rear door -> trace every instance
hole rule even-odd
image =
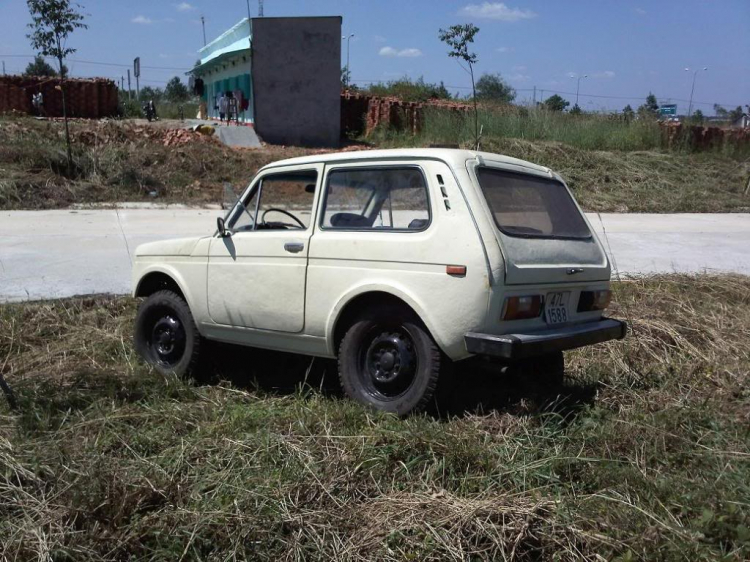
[[[484,196],[505,261],[506,285],[566,283],[573,282],[607,281],[610,277],[610,265],[603,248],[568,189],[561,181],[535,170],[510,169],[506,166],[494,166],[486,160],[481,166],[472,161],[469,171]]]

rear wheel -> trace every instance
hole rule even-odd
[[[420,321],[396,306],[371,310],[352,325],[343,338],[339,354],[339,377],[343,388],[349,397],[372,408],[402,415],[422,410],[427,406],[435,390],[443,362],[439,349]]]
[[[193,376],[197,370],[201,341],[201,337],[198,331],[187,303],[177,294],[171,291],[158,291],[147,298],[139,308],[135,324],[135,347],[140,356],[162,374],[173,373],[183,377]]]

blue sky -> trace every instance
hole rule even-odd
[[[476,73],[499,72],[518,90],[519,100],[530,99],[535,85],[538,97],[557,91],[574,102],[577,75],[589,75],[581,80],[579,104],[585,109],[621,109],[627,102],[636,107],[651,90],[663,102],[677,102],[680,112],[686,112],[692,77],[685,67],[702,69],[697,76],[694,98],[696,107],[711,115],[714,102],[733,107],[750,103],[750,0],[669,0],[651,1],[579,0],[571,1],[511,0],[503,2],[428,0],[265,0],[265,16],[343,15],[343,33],[356,35],[351,41],[351,65],[354,82],[385,81],[402,76],[444,82],[451,91],[465,95],[470,89],[469,77],[454,60],[447,57],[445,47],[436,36],[439,28],[458,23],[474,22],[480,29],[474,48],[479,58]],[[192,65],[202,44],[200,16],[205,16],[208,41],[247,15],[246,0],[192,0],[185,2],[162,0],[81,0],[90,28],[73,34],[68,45],[79,49],[68,65],[74,75],[118,78],[125,73],[125,67],[96,65],[92,62],[130,65],[135,55],[142,58],[142,84],[160,86]],[[0,57],[9,73],[23,70],[29,59],[16,56],[33,54],[26,36],[29,18],[25,0],[0,0]],[[257,0],[250,1],[251,15],[256,16]],[[344,42],[341,58],[347,57]]]

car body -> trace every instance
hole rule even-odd
[[[186,303],[199,338],[339,359],[342,344],[353,324],[387,310],[419,327],[446,363],[484,354],[510,361],[543,356],[625,335],[625,323],[601,316],[609,302],[610,264],[602,245],[560,176],[547,168],[513,158],[490,153],[449,149],[403,149],[343,152],[282,160],[262,168],[211,236],[148,243],[137,247],[133,268],[134,296],[148,297],[159,291],[170,291]],[[386,328],[368,347],[360,369],[382,372],[378,357],[393,369],[392,359],[402,357],[396,368],[415,370],[426,361],[415,351],[422,339],[403,332],[405,338],[390,337]],[[404,404],[393,408],[389,399],[383,409],[405,413]]]

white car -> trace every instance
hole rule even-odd
[[[147,243],[137,248],[133,269],[134,297],[145,297],[136,319],[135,340],[139,353],[159,371],[190,375],[198,369],[202,338],[256,347],[338,359],[340,380],[347,395],[363,404],[402,415],[428,405],[442,371],[451,364],[479,354],[527,366],[531,375],[561,381],[564,350],[624,337],[626,323],[602,316],[610,301],[610,266],[606,253],[561,177],[545,167],[496,154],[448,149],[401,149],[315,155],[280,161],[262,168],[211,236]]]

